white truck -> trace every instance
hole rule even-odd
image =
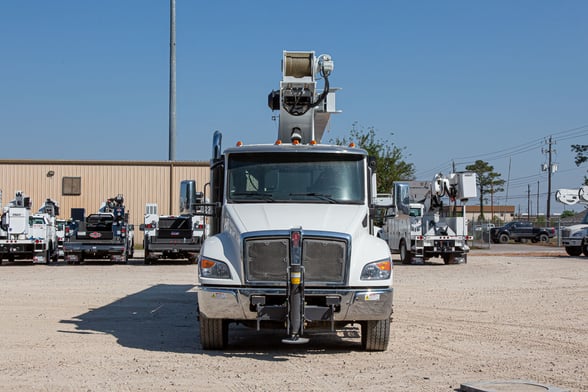
[[[438,173],[432,181],[415,181],[395,182],[394,187],[390,196],[393,205],[385,216],[385,224],[377,235],[386,240],[392,253],[400,253],[401,263],[423,262],[434,257],[440,257],[445,264],[465,263],[470,249],[468,242],[474,238],[468,234],[468,225],[466,216],[465,205],[470,198],[475,198],[477,194],[476,177],[475,173],[467,172],[452,173],[447,177]],[[463,203],[460,214],[451,209],[446,210],[443,205],[443,197],[448,197],[451,202],[459,200]]]
[[[144,223],[140,225],[140,230],[144,232],[144,261],[146,265],[162,259],[187,259],[191,262],[195,262],[204,238],[205,229],[204,218],[202,214],[198,215],[198,206],[203,204],[203,196],[201,192],[196,192],[196,182],[192,180],[183,180],[180,184],[180,213],[176,215],[159,215],[159,209],[157,203],[147,203],[145,207]]]
[[[55,231],[55,217],[59,212],[58,204],[48,198],[38,213],[32,214],[31,210],[32,200],[21,191],[17,191],[13,200],[3,208],[3,213],[1,218],[0,243],[0,261],[6,258],[10,263],[18,259],[32,260],[33,263],[46,264],[56,259],[57,253],[57,243]]]
[[[389,340],[393,300],[393,273],[391,256],[386,243],[374,235],[372,219],[376,197],[375,160],[368,157],[366,151],[355,147],[321,144],[321,139],[331,113],[335,113],[335,91],[329,88],[328,79],[334,64],[329,55],[315,56],[314,52],[283,52],[281,89],[271,92],[268,100],[271,110],[280,110],[278,137],[274,144],[248,145],[238,142],[236,146],[222,151],[220,131],[214,133],[210,191],[210,234],[204,241],[198,260],[198,312],[200,324],[200,341],[204,350],[221,349],[229,343],[229,324],[236,323],[261,330],[265,328],[284,329],[284,344],[299,344],[307,342],[312,331],[332,333],[349,324],[360,325],[362,349],[370,351],[386,350]],[[317,91],[317,79],[323,78],[325,86],[321,93]]]
[[[588,210],[583,218],[582,223],[566,227],[561,230],[561,242],[569,256],[580,256],[582,253],[588,257]],[[558,189],[555,194],[556,200],[567,205],[584,204],[588,206],[588,186],[583,186],[578,189]]]

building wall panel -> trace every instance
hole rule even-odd
[[[60,218],[65,219],[70,217],[71,208],[85,208],[87,214],[96,212],[106,199],[121,194],[125,199],[125,204],[130,214],[130,223],[135,224],[136,244],[142,243],[142,234],[138,229],[143,220],[145,203],[157,203],[161,214],[176,214],[179,209],[179,185],[181,180],[192,179],[196,180],[196,190],[202,192],[205,184],[209,181],[209,171],[208,162],[191,162],[102,161],[58,161],[0,160],[0,190],[2,194],[2,207],[15,197],[15,191],[22,191],[32,198],[35,213],[47,197],[59,202],[60,208]],[[62,182],[64,177],[81,177],[81,196],[63,195]]]

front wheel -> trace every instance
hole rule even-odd
[[[223,319],[212,319],[208,318],[202,314],[200,314],[200,340],[203,350],[219,350],[225,348],[228,343],[228,321]]]
[[[508,243],[509,239],[510,239],[508,235],[506,234],[501,234],[499,237],[499,243],[504,244]]]
[[[361,341],[362,349],[366,351],[385,351],[388,345],[390,336],[390,327],[391,323],[389,318],[384,320],[369,320],[361,323]]]
[[[569,247],[565,247],[566,253],[570,256],[579,256],[581,255],[583,251],[581,246],[567,246]]]
[[[539,237],[539,241],[542,243],[547,243],[549,240],[549,238],[547,234],[541,234]]]

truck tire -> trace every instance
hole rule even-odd
[[[549,239],[548,235],[543,233],[544,234],[540,234],[538,240],[540,240],[538,241],[542,243],[546,243],[550,240]]]
[[[403,264],[410,264],[411,260],[411,257],[410,252],[408,252],[407,246],[405,241],[401,239],[399,246],[399,252],[402,265]]]
[[[444,264],[457,264],[456,257],[457,256],[453,253],[449,253],[447,254],[443,254],[442,257]]]
[[[384,320],[369,320],[361,322],[361,345],[363,350],[368,351],[386,351],[389,342],[390,332],[390,327],[391,323],[389,318]]]
[[[509,242],[510,238],[508,234],[504,233],[499,236],[499,243],[504,244]]]
[[[570,256],[579,256],[581,255],[583,251],[581,246],[567,246],[569,247],[565,247],[566,253]]]
[[[582,251],[584,255],[584,256],[588,257],[588,242],[585,240],[584,244],[582,246]]]
[[[200,313],[200,342],[203,350],[218,350],[223,349],[227,346],[228,340],[228,321],[223,319],[210,319]]]

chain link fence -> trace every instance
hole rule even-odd
[[[490,229],[494,227],[499,227],[509,222],[504,222],[485,220],[480,220],[476,221],[470,221],[468,224],[468,233],[474,237],[471,243],[471,248],[486,249],[491,247]],[[546,218],[541,216],[532,218],[522,217],[519,219],[514,219],[511,221],[529,221],[533,223],[533,227],[553,227],[555,230],[555,236],[549,239],[547,245],[556,246],[561,246],[561,231],[564,227],[579,223],[569,219],[563,220],[558,216],[552,218],[547,222]]]

